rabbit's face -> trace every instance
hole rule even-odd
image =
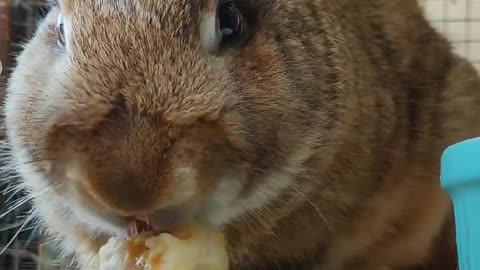
[[[293,90],[295,82],[287,77],[273,27],[282,28],[267,18],[268,5],[247,1],[221,1],[213,0],[191,1],[143,1],[65,0],[52,10],[18,60],[18,65],[11,79],[6,104],[6,120],[9,140],[13,149],[14,165],[18,167],[24,182],[36,197],[36,206],[40,213],[56,211],[60,219],[67,214],[76,225],[110,234],[123,234],[131,218],[146,219],[161,230],[199,218],[221,225],[253,210],[261,208],[284,192],[291,192],[298,166],[311,154],[313,142],[311,119],[320,112],[313,113],[307,108],[316,102]]]

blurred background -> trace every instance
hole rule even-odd
[[[44,238],[42,229],[35,226],[35,222],[23,223],[30,213],[28,202],[9,212],[13,208],[24,201],[25,194],[17,193],[12,183],[12,175],[0,175],[0,270],[50,270],[73,269],[75,268],[55,261],[56,256],[48,243],[49,239]],[[480,72],[480,0],[419,0],[425,9],[425,13],[435,27],[450,38],[457,53],[471,60]],[[13,56],[20,51],[22,43],[26,42],[33,34],[38,23],[48,10],[45,0],[0,0],[0,60],[3,64],[4,69],[0,77],[0,90],[5,85],[9,71],[15,64]],[[3,156],[0,152],[0,162]],[[2,96],[4,91],[0,91]]]

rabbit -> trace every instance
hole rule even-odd
[[[81,269],[98,269],[98,250],[112,237],[126,237],[132,220],[147,221],[155,230],[164,231],[198,220],[206,220],[223,232],[226,238],[231,270],[281,269],[336,270],[370,270],[457,269],[453,211],[450,201],[440,187],[439,163],[442,152],[449,144],[480,135],[480,78],[472,64],[454,53],[450,42],[430,25],[416,0],[115,0],[59,0],[52,3],[52,8],[20,55],[9,81],[4,108],[6,131],[12,169],[21,177],[20,184],[32,199],[35,215],[59,245],[62,254],[73,256]]]

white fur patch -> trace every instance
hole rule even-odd
[[[202,47],[209,52],[214,52],[218,50],[220,39],[220,31],[218,28],[218,23],[216,14],[214,11],[210,11],[203,14],[201,18],[200,25],[200,39]]]
[[[259,209],[270,202],[278,196],[280,192],[292,185],[295,179],[291,175],[279,172],[274,172],[263,182],[265,183],[259,186],[249,197],[238,200],[237,196],[241,189],[240,183],[245,181],[233,178],[227,178],[223,179],[221,184],[213,196],[211,205],[207,212],[207,217],[209,221],[218,226],[222,226],[235,218],[255,209]]]
[[[262,181],[263,184],[259,185],[248,198],[237,199],[242,189],[242,183],[247,182],[246,175],[226,176],[224,178],[211,199],[207,214],[209,221],[218,226],[221,226],[240,216],[250,211],[260,209],[277,198],[283,190],[290,189],[295,190],[291,187],[295,184],[297,174],[301,169],[301,165],[311,154],[311,142],[316,138],[313,136],[307,136],[302,147],[292,154],[286,167],[280,171],[274,171]]]

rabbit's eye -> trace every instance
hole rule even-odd
[[[66,45],[65,32],[64,16],[61,14],[60,13],[57,19],[56,29],[57,35],[57,41],[58,45],[63,47],[64,46]]]
[[[218,18],[219,28],[221,40],[220,45],[221,47],[230,45],[238,42],[244,40],[247,30],[247,23],[240,9],[236,6],[235,1],[227,0],[220,4],[218,11]]]

